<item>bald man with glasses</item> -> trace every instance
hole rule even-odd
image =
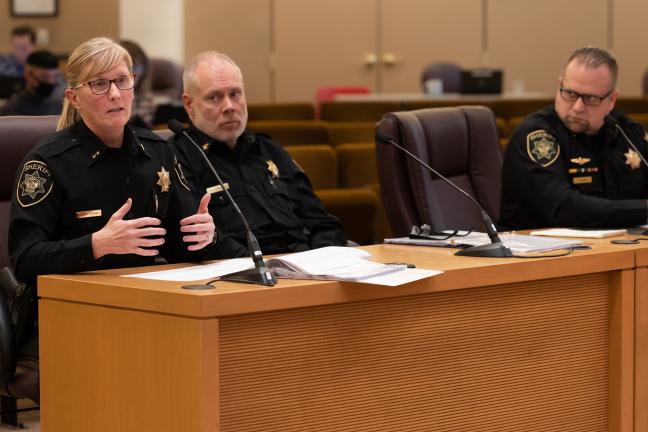
[[[569,58],[560,78],[554,104],[530,115],[514,130],[505,153],[502,174],[502,204],[499,225],[506,229],[520,229],[550,227],[628,227],[648,223],[648,169],[639,155],[648,156],[648,145],[644,129],[614,108],[618,93],[616,87],[618,71],[616,60],[605,50],[589,47],[576,49]],[[634,149],[619,131],[619,126],[634,144]]]

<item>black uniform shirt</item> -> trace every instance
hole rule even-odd
[[[502,175],[502,208],[499,226],[508,229],[519,229],[545,227],[624,227],[645,224],[647,220],[648,170],[637,154],[613,125],[606,123],[596,135],[575,134],[565,127],[553,107],[547,107],[526,118],[513,132],[505,154]],[[643,128],[618,112],[612,111],[612,115],[644,156],[648,156],[648,149]]]
[[[62,109],[62,98],[54,96],[43,97],[27,89],[23,89],[20,93],[14,95],[0,111],[1,115],[7,116],[12,115],[33,115],[37,116],[48,115],[59,115]]]
[[[307,177],[282,147],[267,136],[247,130],[240,136],[233,151],[224,143],[212,139],[192,126],[188,132],[203,149],[245,216],[260,245],[262,252],[266,254],[292,252],[333,245],[346,245],[346,237],[337,218],[328,213],[314,193]],[[172,141],[188,183],[197,197],[208,191],[212,193],[210,208],[221,241],[229,244],[218,249],[234,250],[235,256],[248,256],[243,223],[196,148],[191,145],[185,137],[175,137]]]
[[[148,265],[154,263],[154,258],[131,254],[107,255],[97,260],[93,258],[91,235],[105,226],[111,216],[131,197],[134,203],[124,219],[133,219],[147,216],[159,218],[167,231],[161,253],[168,261],[183,261],[197,258],[201,254],[188,252],[181,239],[179,220],[196,212],[198,204],[188,188],[179,181],[176,173],[181,170],[168,144],[155,134],[147,130],[125,126],[123,147],[118,149],[107,147],[81,121],[44,139],[27,155],[18,171],[12,205],[9,232],[9,249],[13,266],[19,279],[33,284],[38,274],[64,273],[98,269]]]

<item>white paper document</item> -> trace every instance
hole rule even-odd
[[[409,269],[404,265],[385,264],[371,261],[371,255],[367,251],[357,248],[331,246],[313,250],[276,257],[266,261],[267,266],[273,270],[277,277],[300,279],[313,279],[350,281],[391,286],[395,286],[437,275],[443,271],[420,269]],[[237,258],[216,263],[176,269],[127,275],[123,277],[128,277],[183,282],[212,279],[228,274],[254,267],[252,260],[248,258]]]
[[[586,229],[577,229],[555,228],[553,229],[549,229],[533,231],[529,234],[535,236],[569,237],[582,238],[602,238],[625,235],[627,234],[627,229],[594,229],[590,230]]]
[[[500,233],[500,240],[514,252],[519,253],[544,252],[578,246],[584,243],[580,240],[570,240],[555,238],[545,238],[513,233]],[[455,247],[474,246],[484,245],[491,243],[489,238],[485,233],[473,232],[465,236],[454,236],[447,239],[440,240],[428,239],[411,239],[408,237],[384,239],[384,243],[405,244],[427,246]]]
[[[127,277],[171,281],[183,282],[212,279],[218,277],[235,272],[253,268],[254,264],[251,258],[236,258],[214,263],[176,269],[141,273],[128,275],[123,275],[123,277]]]

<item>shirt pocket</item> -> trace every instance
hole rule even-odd
[[[273,212],[275,219],[284,221],[284,223],[288,223],[296,218],[295,214],[298,209],[299,203],[297,193],[290,188],[285,182],[280,179],[268,179],[263,185],[267,197],[269,201],[267,205],[271,212]]]

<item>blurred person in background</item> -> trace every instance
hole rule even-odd
[[[11,43],[12,51],[11,53],[0,57],[0,76],[22,78],[24,74],[24,66],[29,55],[34,51],[36,44],[36,35],[34,30],[29,26],[20,26],[14,28],[11,33]]]
[[[142,47],[134,41],[128,40],[122,40],[118,43],[128,51],[133,61],[133,72],[135,79],[135,85],[134,90],[135,94],[135,98],[131,114],[130,124],[137,126],[151,128],[155,109],[151,82],[150,63],[148,57]]]
[[[0,115],[57,115],[61,113],[63,101],[61,97],[56,95],[54,90],[63,78],[58,66],[58,59],[51,52],[44,50],[31,52],[26,62],[24,78],[26,84],[26,88],[14,95],[0,111]]]

